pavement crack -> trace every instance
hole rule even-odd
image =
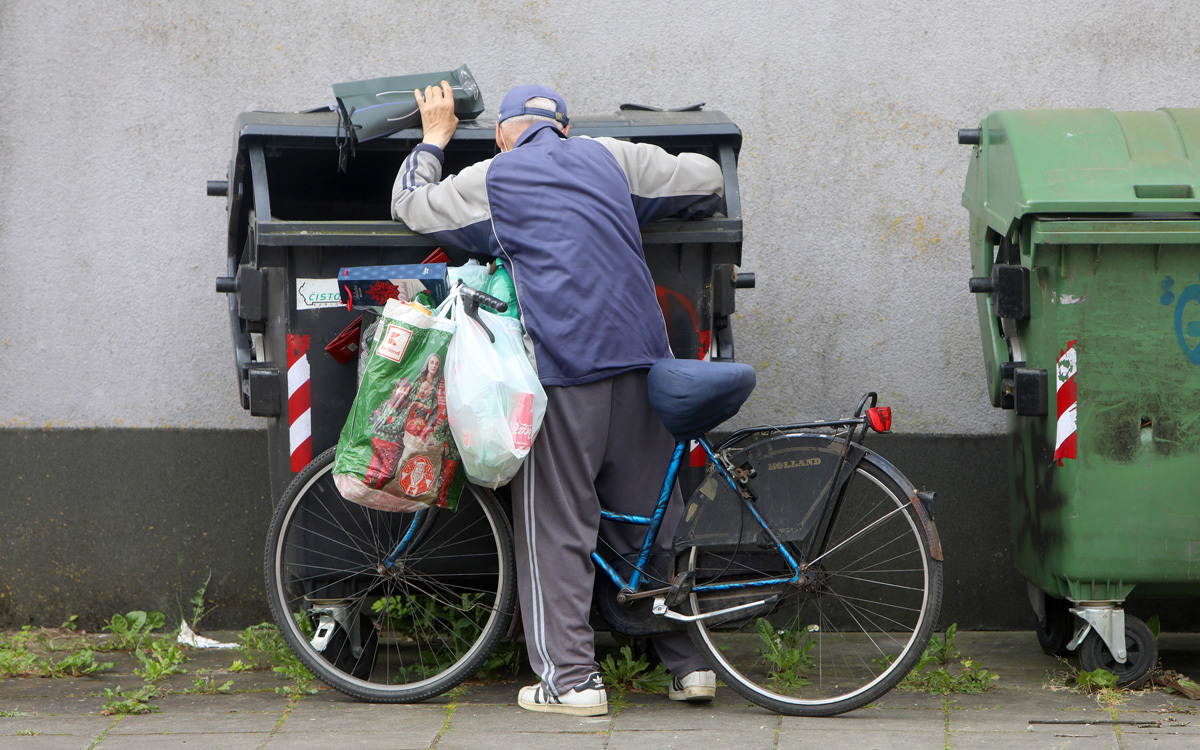
[[[947,696],[942,696],[942,705],[944,725],[944,746],[945,750],[951,750],[950,717],[951,702]]]
[[[289,701],[280,718],[272,728],[267,737],[261,745],[259,745],[258,750],[262,750],[274,737],[278,732],[295,707],[302,698],[298,696],[293,696]]]
[[[88,747],[87,750],[93,750],[104,738],[109,731],[125,717],[118,715],[113,720]]]
[[[446,708],[446,716],[442,726],[433,740],[430,746],[430,750],[435,750],[443,736],[449,729],[458,706],[458,699],[460,692],[451,692],[452,697]]]
[[[781,713],[777,718],[777,722],[773,745],[773,750],[778,750],[781,734],[783,718]]]

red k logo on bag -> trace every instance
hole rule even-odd
[[[376,351],[378,355],[398,363],[402,360],[405,351],[412,336],[411,331],[399,325],[389,324],[384,332],[383,337]]]

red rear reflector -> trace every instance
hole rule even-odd
[[[889,432],[891,425],[891,411],[890,407],[872,407],[867,410],[867,414],[871,427],[878,432]]]

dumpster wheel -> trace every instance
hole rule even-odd
[[[1068,644],[1072,636],[1075,617],[1069,612],[1070,605],[1066,600],[1054,598],[1039,591],[1037,595],[1044,596],[1045,625],[1035,619],[1035,628],[1039,644],[1044,652],[1049,656],[1064,657],[1069,654]]]
[[[1126,614],[1124,619],[1127,656],[1124,664],[1118,663],[1099,635],[1094,631],[1088,634],[1078,650],[1082,667],[1086,670],[1105,669],[1117,676],[1117,687],[1139,688],[1143,685],[1158,662],[1158,649],[1156,639],[1146,624],[1138,618]]]

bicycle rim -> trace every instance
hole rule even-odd
[[[377,511],[344,501],[333,484],[331,449],[316,460],[294,481],[276,512],[266,552],[267,584],[273,617],[288,644],[314,675],[332,687],[360,699],[375,702],[412,702],[438,695],[470,676],[486,659],[510,625],[515,601],[515,586],[510,529],[501,509],[490,492],[468,485],[455,512],[432,509],[423,515]],[[383,562],[407,534],[410,538],[405,551],[388,570]]]
[[[848,479],[823,552],[817,553],[802,583],[690,595],[692,614],[702,614],[741,605],[759,604],[690,625],[691,636],[728,687],[758,704],[785,714],[819,716],[846,712],[876,699],[898,684],[924,650],[935,623],[941,599],[941,563],[930,557],[925,535],[902,490],[874,464],[868,454]],[[697,570],[697,583],[734,583],[765,577],[788,577],[790,571],[775,550],[726,547],[696,547],[687,554]]]

